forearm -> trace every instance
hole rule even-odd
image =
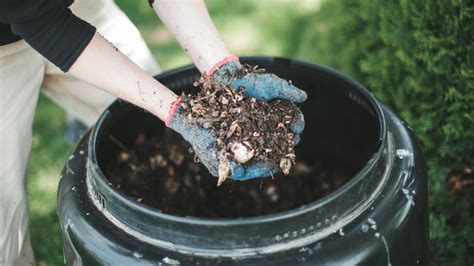
[[[95,86],[116,96],[145,109],[158,117],[163,121],[167,118],[172,103],[177,99],[177,95],[164,86],[135,64],[119,51],[100,35],[97,32],[85,49],[68,71],[70,74],[90,83]]]
[[[153,4],[154,9],[160,18],[183,48],[192,59],[194,63],[201,72],[207,72],[223,59],[232,56],[232,55],[221,38],[208,13],[207,9],[203,0],[155,0]]]

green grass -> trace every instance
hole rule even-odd
[[[33,127],[33,147],[29,162],[28,191],[30,199],[30,226],[32,243],[38,265],[58,265],[63,264],[62,247],[61,241],[60,228],[56,212],[56,194],[59,178],[59,174],[71,147],[66,144],[64,140],[63,135],[65,120],[65,115],[64,111],[42,95],[39,100]]]
[[[28,189],[31,210],[30,224],[33,247],[38,265],[63,265],[62,245],[59,225],[56,212],[56,193],[60,172],[72,147],[64,142],[63,135],[66,115],[63,110],[42,95],[39,100],[34,125],[33,147],[29,165]],[[300,1],[298,6],[290,1],[254,0],[234,1],[231,5],[226,1],[215,0],[206,2],[215,23],[231,50],[238,55],[268,55],[291,56],[293,52],[294,42],[298,41],[294,28],[303,28],[295,18],[307,17],[308,13],[317,11],[319,1],[315,0]],[[163,70],[167,70],[191,63],[191,61],[157,17],[149,6],[146,0],[117,0],[116,2],[137,26],[145,39]]]

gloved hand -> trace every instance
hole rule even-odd
[[[212,131],[197,124],[185,123],[185,117],[180,106],[179,106],[183,96],[180,96],[173,105],[169,117],[164,123],[169,127],[180,134],[187,142],[191,144],[195,153],[200,160],[207,168],[212,175],[218,176],[218,169],[219,161],[216,149],[215,148],[215,141],[216,137]]]
[[[237,57],[232,56],[224,59],[209,71],[208,75],[212,78],[214,82],[222,84],[230,84],[235,89],[242,87],[244,88],[243,92],[250,96],[259,100],[268,101],[275,99],[282,99],[298,103],[304,102],[307,98],[306,92],[294,86],[287,81],[282,79],[275,75],[270,73],[245,73]],[[279,168],[270,169],[270,165],[264,162],[260,162],[255,164],[244,167],[234,163],[230,163],[233,165],[232,179],[244,180],[259,177],[269,176],[279,171]],[[294,134],[293,145],[297,145],[300,140],[300,135],[305,126],[304,117],[298,108],[298,113],[290,127]]]
[[[235,89],[244,88],[243,92],[246,94],[259,100],[268,101],[275,99],[282,99],[298,103],[304,102],[307,98],[306,92],[294,86],[287,81],[282,79],[275,75],[270,73],[253,73],[245,74],[245,72],[237,57],[232,56],[227,58],[226,58],[216,65],[208,74],[212,78],[215,83],[224,84],[230,84]],[[295,134],[293,141],[294,145],[298,144],[300,138],[299,135],[303,130],[305,125],[304,116],[298,108],[299,113],[296,115],[295,120],[290,126],[290,128]],[[263,169],[264,172],[270,172],[266,169]]]
[[[245,87],[244,93],[257,99],[267,101],[278,98],[300,103],[306,100],[307,96],[305,92],[299,89],[282,79],[273,74],[248,74],[235,80],[235,76],[242,71],[242,67],[238,61],[231,61],[219,66],[215,71],[210,72],[214,82],[225,84],[230,84],[235,89],[241,87]],[[182,135],[184,139],[191,144],[196,154],[212,175],[218,176],[219,170],[219,159],[215,145],[215,137],[211,130],[202,127],[196,124],[191,124],[185,123],[185,118],[179,106],[181,100],[181,96],[174,104],[169,117],[165,124]],[[233,161],[230,161],[231,167],[230,178],[237,180],[246,180],[254,178],[265,177],[270,176],[280,171],[278,167],[271,167],[267,162],[260,162],[244,166],[240,165]],[[305,124],[303,114],[299,111],[290,127],[294,133],[293,144],[296,145],[300,139],[299,134],[303,131]]]
[[[182,95],[173,105],[170,115],[165,122],[167,126],[182,135],[183,138],[192,145],[193,149],[200,160],[207,168],[211,174],[217,177],[219,174],[219,157],[215,145],[215,141],[216,137],[212,131],[197,124],[185,123],[185,117],[179,105],[182,99]],[[245,167],[237,164],[236,162],[230,161],[231,167],[229,177],[238,180],[246,180],[254,178],[270,176],[280,170],[276,167],[271,170],[268,163],[261,162],[252,164]],[[304,125],[304,121],[302,126],[300,123],[295,131],[300,133]]]
[[[270,73],[255,73],[245,74],[243,67],[239,62],[237,57],[230,57],[223,60],[207,73],[212,78],[214,82],[221,84],[230,84],[234,89],[238,89],[240,87],[244,87],[244,93],[259,100],[267,101],[275,99],[282,99],[298,103],[304,102],[307,98],[306,92],[297,88],[287,81],[282,79],[275,75]]]

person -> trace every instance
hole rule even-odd
[[[212,174],[217,176],[218,160],[213,148],[214,137],[210,131],[198,126],[184,123],[179,104],[182,99],[151,76],[160,70],[143,39],[130,21],[111,0],[59,0],[1,0],[0,5],[0,61],[1,123],[0,154],[1,158],[0,171],[0,264],[35,264],[28,236],[28,207],[25,186],[26,167],[32,140],[32,123],[40,88],[47,96],[88,125],[92,125],[106,106],[118,97],[144,109],[164,121],[166,125],[181,134],[193,147],[196,153]],[[243,85],[247,94],[265,101],[279,98],[302,103],[307,98],[306,93],[273,74],[250,74],[235,80],[232,75],[242,68],[238,58],[229,51],[211,20],[203,0],[150,0],[150,5],[155,11],[201,72],[207,73],[215,82],[229,84],[236,88]],[[231,178],[243,180],[270,175],[274,170],[263,162],[245,167],[232,164]],[[301,113],[291,127],[295,134],[295,144],[304,127],[304,119]]]

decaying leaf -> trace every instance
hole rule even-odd
[[[233,121],[229,128],[229,130],[227,134],[226,133],[226,137],[227,139],[231,137],[234,133],[235,132],[240,133],[241,131],[241,129],[238,123],[238,121]]]
[[[290,171],[292,164],[291,165],[291,160],[287,158],[282,158],[279,165],[285,175],[288,175]]]
[[[220,186],[227,178],[229,174],[231,169],[231,165],[229,161],[226,159],[224,158],[219,161],[218,174],[219,175],[218,179],[217,186]]]

